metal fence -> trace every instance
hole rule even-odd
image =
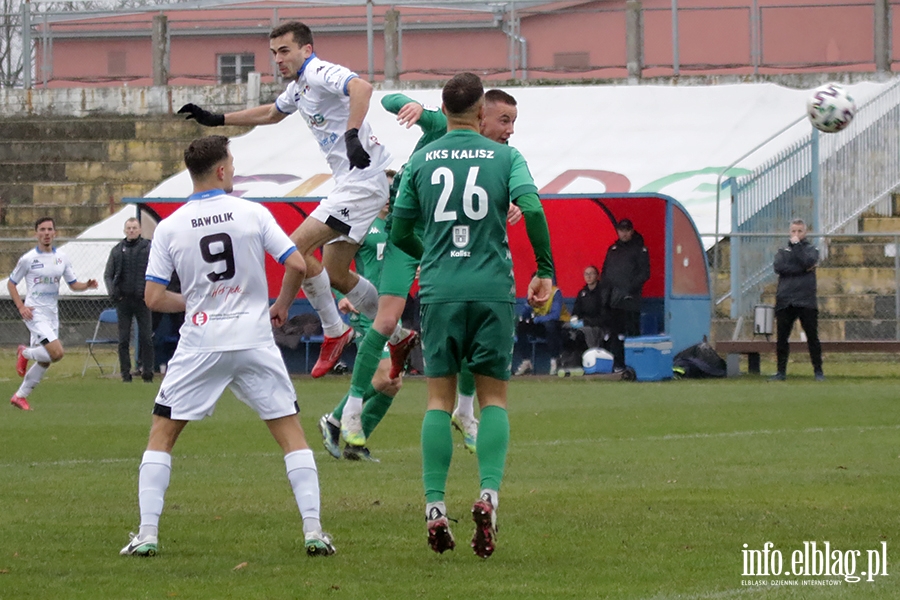
[[[900,339],[900,236],[899,226],[897,233],[861,233],[820,235],[809,238],[819,248],[822,258],[817,269],[819,305],[820,335],[823,340],[869,340]],[[103,272],[110,248],[121,239],[83,241],[58,239],[59,245],[73,261],[79,280],[94,278],[100,282],[100,289],[76,293],[61,284],[60,311],[60,338],[65,346],[83,346],[92,333],[101,311],[112,306],[103,283]],[[724,241],[725,252],[739,237],[742,241],[757,240],[770,251],[761,253],[766,277],[756,296],[747,300],[747,309],[740,314],[748,318],[757,304],[774,304],[777,279],[771,266],[777,249],[787,244],[788,236],[783,224],[779,233],[732,234]],[[5,280],[0,282],[0,345],[11,346],[28,341],[28,332],[6,292]],[[720,313],[713,326],[713,339],[731,339],[736,321],[728,318],[730,298],[719,305]],[[33,246],[33,239],[7,239],[0,239],[4,258],[14,251],[13,260]],[[747,267],[738,263],[738,269],[713,275],[722,288],[729,288],[732,282],[745,280],[750,276]],[[752,319],[745,318],[740,331],[741,337],[752,337]],[[12,267],[4,267],[0,275],[7,275]],[[874,217],[863,217],[863,227]]]
[[[896,233],[860,233],[820,235],[807,238],[820,250],[820,264],[816,267],[820,337],[824,340],[889,340],[900,339],[900,294],[900,218]],[[753,338],[752,317],[756,305],[774,305],[777,281],[773,268],[775,253],[788,244],[788,233],[783,231],[779,233],[732,234],[725,242],[733,248],[737,239],[744,243],[753,240],[759,242],[758,246],[772,249],[765,257],[765,281],[758,286],[758,294],[752,298],[745,297],[746,307],[737,314],[738,320],[728,319],[730,299],[726,299],[720,307],[713,333],[715,339],[731,339],[735,334],[742,339]],[[726,281],[723,273],[719,279],[728,284],[742,281],[756,274],[748,265],[737,262],[737,269],[730,272]]]
[[[836,134],[822,134],[812,129],[748,175],[731,179],[727,183],[731,193],[731,224],[730,271],[741,275],[731,278],[730,290],[717,298],[717,305],[729,298],[731,318],[736,318],[749,312],[765,287],[774,278],[770,262],[779,244],[769,234],[787,227],[792,219],[803,218],[816,236],[844,233],[858,233],[861,215],[893,216],[894,209],[891,195],[900,185],[900,79],[859,109],[852,126]],[[811,129],[803,118],[795,127],[787,129],[783,135],[797,135],[796,127]],[[827,244],[822,250],[826,257],[829,250]],[[872,221],[870,227],[881,226]]]
[[[459,0],[445,5],[429,5],[416,0],[360,0],[341,2],[298,2],[264,6],[192,3],[157,5],[123,11],[59,11],[47,3],[23,2],[21,11],[3,14],[7,36],[0,46],[26,49],[18,85],[44,86],[60,82],[150,85],[154,76],[148,60],[132,60],[108,73],[63,73],[54,68],[54,55],[66,54],[55,46],[67,40],[99,42],[111,38],[135,43],[152,38],[151,15],[165,15],[168,20],[165,44],[172,52],[167,61],[170,78],[222,82],[220,75],[198,71],[194,45],[179,47],[177,41],[188,36],[258,36],[264,42],[264,33],[278,22],[301,18],[323,35],[365,39],[366,56],[345,65],[377,81],[384,76],[383,52],[374,38],[384,36],[387,11],[400,12],[398,39],[400,77],[411,80],[441,78],[464,69],[515,80],[542,78],[623,78],[629,76],[626,33],[629,8],[622,6],[566,6],[547,2]],[[673,1],[670,6],[640,8],[639,58],[647,77],[718,73],[765,74],[810,71],[889,71],[895,60],[889,41],[891,19],[900,4],[858,1],[781,4],[761,6],[754,0],[743,6],[707,4],[689,0]],[[478,51],[445,53],[451,59],[445,64],[420,65],[414,55],[403,55],[403,35],[479,32]],[[101,48],[91,66],[108,61],[106,45]],[[277,77],[273,64],[264,75],[264,83]],[[483,50],[500,44],[505,50],[496,55]],[[196,11],[210,11],[208,18]]]

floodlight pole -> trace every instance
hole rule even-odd
[[[673,55],[673,73],[676,77],[680,75],[679,52],[679,43],[678,20],[678,4],[677,0],[672,0],[672,33]]]
[[[367,26],[367,42],[368,64],[368,81],[370,82],[374,81],[374,41],[373,8],[373,4],[372,0],[367,0],[366,6]]]
[[[23,85],[24,89],[32,89],[32,73],[33,61],[31,35],[31,7],[30,0],[25,0],[22,5],[22,23],[23,31],[22,35],[23,67]]]

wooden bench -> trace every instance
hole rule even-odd
[[[748,374],[760,374],[760,353],[776,353],[776,342],[772,340],[731,340],[716,342],[715,347],[718,353],[726,354],[727,372],[729,377],[739,375],[739,358],[742,354],[748,356]],[[822,353],[900,353],[900,340],[846,340],[842,341],[821,341]],[[808,354],[808,346],[806,341],[790,341],[789,345],[791,354],[798,353]]]

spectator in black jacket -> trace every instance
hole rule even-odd
[[[573,309],[573,318],[582,321],[585,340],[588,348],[599,348],[603,339],[602,326],[603,310],[601,288],[598,283],[599,271],[596,266],[590,265],[584,269],[584,278],[586,285],[578,292]]]
[[[817,293],[816,270],[819,258],[818,250],[806,240],[807,230],[803,219],[794,219],[790,226],[790,240],[787,247],[779,249],[774,260],[774,270],[778,277],[775,312],[777,327],[777,373],[769,379],[776,382],[786,380],[786,370],[789,354],[789,337],[795,321],[799,319],[808,341],[808,349],[816,380],[823,381],[821,346],[818,336],[817,325]]]
[[[146,382],[153,381],[153,361],[154,353],[152,341],[151,314],[144,301],[145,276],[150,252],[150,242],[141,237],[141,228],[138,219],[132,217],[126,221],[124,229],[125,238],[112,249],[106,266],[104,277],[109,295],[115,305],[117,313],[119,343],[118,348],[121,376],[124,382],[131,382],[130,342],[133,317],[137,320],[138,330],[140,367],[142,379]]]
[[[650,276],[650,268],[649,255],[641,234],[635,231],[631,220],[623,219],[618,222],[616,228],[619,239],[608,248],[601,273],[600,282],[606,310],[606,317],[608,349],[613,355],[613,372],[619,372],[625,369],[625,358],[624,341],[626,336],[640,336],[641,295],[643,286]]]

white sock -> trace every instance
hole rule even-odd
[[[350,415],[361,415],[363,402],[363,398],[349,394],[342,413],[342,419]]]
[[[51,363],[52,359],[44,346],[37,346],[35,347],[30,347],[23,350],[22,355],[27,359],[45,363]]]
[[[492,505],[496,510],[498,507],[499,495],[497,490],[487,489],[482,489],[480,497],[483,498],[486,493],[489,497]]]
[[[139,502],[141,521],[139,536],[151,535],[158,536],[158,526],[164,503],[164,496],[170,481],[171,467],[171,454],[164,452],[146,450],[143,455],[139,473]]]
[[[287,453],[284,458],[287,473],[302,519],[304,533],[316,532],[321,531],[320,516],[320,494],[317,470],[312,450],[308,448]]]
[[[344,333],[346,327],[341,318],[331,291],[330,278],[324,268],[321,273],[313,277],[307,277],[302,284],[302,288],[307,298],[317,313],[323,326],[323,334],[328,337],[338,337]]]
[[[395,344],[402,340],[408,334],[408,330],[404,329],[399,321],[389,339],[389,344]]]
[[[16,395],[22,398],[27,398],[36,386],[41,380],[49,367],[44,367],[39,363],[35,363],[27,372],[19,389],[16,393]]]
[[[350,301],[359,312],[370,319],[374,320],[378,307],[378,293],[374,285],[364,277],[360,276],[358,284],[346,294],[346,298]]]
[[[474,418],[474,411],[473,407],[474,401],[474,396],[466,396],[458,393],[457,400],[457,406],[454,412],[459,415]]]

